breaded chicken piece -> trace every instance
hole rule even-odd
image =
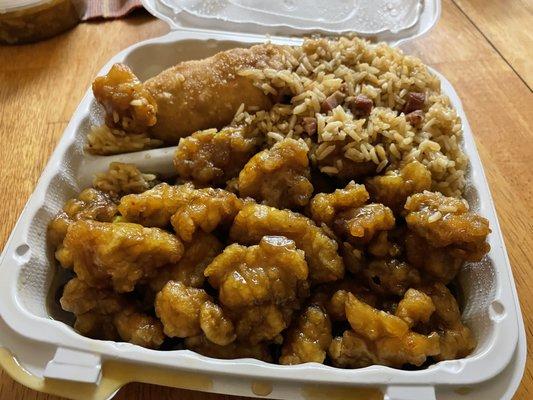
[[[177,144],[180,138],[202,129],[222,127],[229,124],[240,105],[244,103],[247,109],[255,109],[268,110],[272,104],[270,98],[254,85],[250,78],[240,75],[240,71],[251,68],[268,68],[281,69],[282,63],[283,47],[271,44],[260,44],[247,49],[237,48],[222,52],[206,59],[183,62],[162,72],[158,75],[141,84],[128,67],[117,63],[106,76],[96,78],[93,84],[93,92],[96,98],[106,109],[107,121],[112,126],[131,132],[139,132],[148,130],[151,136],[162,140],[168,144]]]
[[[402,319],[411,327],[419,323],[427,323],[436,309],[435,305],[429,296],[421,291],[411,288],[405,292],[402,299],[398,304],[395,315]]]
[[[183,338],[197,335],[201,333],[200,318],[200,313],[203,303],[213,300],[203,289],[191,288],[186,286],[181,282],[169,281],[156,296],[155,303],[155,310],[156,314],[163,324],[165,334],[170,337],[178,337]]]
[[[219,131],[212,129],[196,132],[189,136],[182,138],[174,155],[174,165],[178,174],[182,179],[191,180],[201,185],[211,184],[220,185],[229,180],[238,176],[243,167],[259,148],[262,142],[260,137],[248,135],[243,128],[235,127],[226,127]]]
[[[148,348],[157,348],[162,344],[164,337],[161,323],[154,318],[141,312],[135,303],[124,296],[107,289],[96,289],[77,278],[73,278],[66,284],[60,302],[63,309],[76,314],[76,321],[74,327],[77,331],[84,335],[99,339],[114,340],[122,340]]]
[[[159,268],[178,262],[183,253],[183,245],[175,236],[157,228],[146,228],[140,225],[129,223],[111,223],[79,220],[71,225],[64,241],[65,249],[70,252],[74,270],[80,279],[84,281],[90,286],[97,288],[112,288],[118,292],[130,292],[140,280],[154,276]]]
[[[309,277],[311,282],[315,283],[334,281],[340,279],[344,276],[344,267],[342,259],[337,252],[338,246],[336,241],[327,236],[322,229],[318,228],[311,220],[304,216],[287,210],[280,210],[267,206],[255,204],[246,204],[237,215],[230,231],[230,239],[243,244],[251,244],[258,243],[263,236],[273,235],[284,236],[296,242],[296,247],[304,251],[309,270]]]
[[[218,345],[223,346],[227,345],[232,342],[237,338],[234,325],[232,321],[224,312],[220,306],[212,302],[208,301],[203,303],[200,309],[200,327],[206,338],[210,341]]]
[[[464,263],[468,258],[468,253],[452,245],[444,247],[435,247],[429,244],[428,241],[412,232],[409,232],[406,237],[405,243],[406,257],[409,263],[420,270],[426,273],[433,279],[442,283],[446,284],[452,281],[456,276]]]
[[[92,189],[86,189],[79,194],[77,198],[70,199],[65,204],[63,208],[53,220],[48,224],[48,238],[51,244],[55,247],[61,245],[66,235],[68,228],[73,221],[80,220],[95,220],[105,222],[111,222],[117,213],[117,207],[110,197],[106,194],[98,190]]]
[[[325,359],[327,350],[332,340],[331,323],[327,314],[318,306],[313,305],[306,308],[298,318],[296,322],[285,335],[283,343],[281,355],[279,360],[280,364],[289,365],[299,364],[309,362],[314,362],[323,363]]]
[[[421,284],[421,279],[419,271],[406,263],[395,259],[381,260],[374,260],[367,265],[362,272],[362,276],[366,278],[368,286],[376,293],[383,295],[390,295],[403,296],[408,289],[417,286]]]
[[[467,204],[462,200],[445,196],[440,193],[426,192],[413,195],[407,200],[405,208],[407,212],[406,221],[410,232],[405,239],[407,260],[415,267],[427,272],[435,279],[445,284],[451,281],[457,274],[465,261],[477,262],[490,250],[490,246],[486,241],[487,236],[490,232],[489,223],[486,219],[469,211]]]
[[[406,217],[406,221],[409,228],[425,239],[432,245],[436,247],[444,247],[453,244],[466,250],[473,246],[477,249],[485,249],[484,253],[472,257],[479,260],[490,247],[485,241],[487,236],[490,232],[488,220],[476,214],[470,212],[466,202],[457,198],[447,197],[438,192],[425,191],[409,197],[405,205],[405,209],[408,213]]]
[[[112,66],[107,75],[96,78],[92,85],[93,92],[96,99],[104,108],[106,112],[106,123],[109,127],[123,130],[134,133],[140,133],[146,131],[147,127],[154,126],[157,120],[156,115],[158,110],[157,103],[155,99],[150,92],[140,81],[126,65],[117,63]]]
[[[171,218],[171,223],[178,236],[186,242],[190,242],[196,232],[201,231],[208,233],[212,232],[220,225],[229,227],[233,221],[236,215],[242,207],[243,201],[234,194],[223,189],[206,188],[194,190],[190,193],[186,203],[179,206],[174,214]]]
[[[239,342],[254,345],[263,342],[268,342],[273,341],[277,343],[281,343],[282,339],[280,335],[282,331],[288,327],[292,317],[293,309],[290,305],[263,304],[253,307],[246,307],[241,310],[231,311],[236,329],[237,338]]]
[[[349,294],[345,305],[347,318],[354,332],[346,331],[342,337],[334,339],[329,349],[329,354],[334,365],[342,367],[361,367],[373,364],[377,364],[400,367],[406,364],[419,365],[423,364],[428,356],[434,356],[440,353],[439,337],[435,332],[427,336],[411,331],[408,323],[399,317],[377,309],[359,300],[354,295]]]
[[[437,326],[440,338],[440,353],[435,357],[438,361],[461,358],[465,357],[472,352],[476,345],[476,340],[471,330],[462,322],[460,310],[457,301],[445,285],[437,283],[431,286],[420,287],[420,290],[430,297],[435,307],[435,325]]]
[[[395,219],[391,210],[387,207],[381,204],[372,203],[358,208],[353,208],[342,212],[336,215],[333,225],[334,231],[342,238],[355,245],[365,244],[371,241],[374,236],[381,231],[392,230],[395,226]]]
[[[224,306],[234,309],[269,303],[278,304],[286,303],[298,299],[298,286],[307,279],[308,269],[303,250],[297,250],[294,242],[284,237],[276,236],[264,236],[258,245],[247,247],[237,244],[233,244],[227,247],[222,254],[216,257],[206,269],[204,273],[212,287],[219,290],[219,299]]]
[[[205,268],[209,265],[216,256],[222,252],[223,248],[223,244],[214,236],[200,231],[195,235],[190,243],[184,244],[185,249],[182,258],[175,264],[161,269],[155,277],[150,282],[150,287],[156,292],[160,291],[167,282],[171,280],[182,282],[186,286],[199,288],[203,286],[205,280],[204,273]]]
[[[431,173],[424,165],[417,161],[413,161],[405,165],[398,170],[389,171],[384,175],[372,177],[366,180],[365,185],[374,202],[383,204],[392,209],[397,216],[403,209],[405,202],[410,195],[422,192],[431,188]]]
[[[218,345],[210,341],[203,334],[185,339],[185,347],[190,350],[194,351],[205,356],[222,359],[254,358],[268,362],[272,362],[272,356],[269,351],[268,347],[268,343],[263,342],[252,345],[249,343],[241,343],[236,341],[224,346]]]
[[[320,193],[314,196],[310,203],[310,211],[312,218],[319,226],[323,223],[330,226],[338,213],[347,210],[363,206],[369,198],[369,195],[364,185],[356,184],[352,181],[343,189],[338,189],[331,193]]]
[[[138,194],[132,194],[122,197],[118,206],[118,210],[126,221],[138,223],[144,226],[153,227],[166,227],[170,222],[171,217],[181,205],[186,204],[191,194],[194,190],[194,186],[189,183],[176,186],[165,183],[161,183],[153,188],[142,193]]]
[[[303,140],[296,140],[288,138],[275,144],[272,148],[259,152],[250,159],[239,174],[238,187],[241,198],[251,197],[262,203],[279,209],[301,207],[306,206],[313,192],[313,187],[310,181],[310,172],[308,156],[308,147]]]

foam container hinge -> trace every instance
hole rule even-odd
[[[525,334],[512,274],[490,192],[467,119],[459,99],[450,83],[439,72],[433,71],[441,79],[443,92],[448,95],[463,121],[465,150],[471,161],[466,197],[473,208],[489,220],[492,231],[488,239],[492,249],[482,262],[467,264],[460,274],[459,281],[464,297],[463,318],[472,329],[478,341],[476,350],[464,359],[439,362],[423,370],[408,371],[376,366],[352,370],[311,363],[294,366],[280,366],[253,359],[223,360],[208,358],[187,350],[155,351],[130,344],[94,340],[79,335],[68,325],[54,318],[47,301],[56,268],[52,250],[46,244],[46,226],[65,202],[90,184],[94,173],[105,171],[111,161],[133,162],[144,172],[171,173],[173,147],[113,156],[92,156],[83,152],[85,138],[92,124],[102,123],[102,115],[89,89],[84,96],[42,175],[7,243],[0,260],[0,344],[14,355],[18,363],[8,363],[5,357],[0,359],[10,374],[24,383],[32,385],[27,375],[12,372],[13,364],[22,367],[35,379],[47,378],[38,389],[71,396],[58,389],[48,389],[44,383],[56,380],[92,383],[96,388],[106,381],[106,362],[119,362],[129,366],[123,371],[138,371],[130,376],[125,373],[114,383],[124,384],[131,380],[140,380],[214,392],[255,397],[262,394],[253,389],[255,382],[267,382],[271,387],[270,393],[261,397],[284,399],[308,399],[337,390],[350,390],[352,394],[369,387],[379,390],[383,398],[393,400],[413,399],[452,399],[460,392],[463,399],[510,399],[521,379],[525,361]],[[143,80],[182,60],[202,58],[236,46],[246,46],[266,40],[266,36],[183,29],[158,38],[135,44],[113,57],[99,72],[104,74],[114,62],[125,62]],[[198,387],[181,380],[164,380],[168,374],[192,373],[209,377],[209,385]],[[271,37],[272,42],[297,45],[301,40],[282,37]],[[139,373],[147,368],[159,368],[161,378]],[[115,388],[109,393],[95,390],[91,398],[102,399],[113,395]]]

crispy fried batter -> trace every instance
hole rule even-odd
[[[262,141],[259,137],[246,135],[244,130],[240,128],[226,127],[219,131],[212,129],[197,132],[187,137],[181,139],[174,156],[174,165],[181,179],[192,180],[200,184],[210,184],[221,185],[225,182],[238,176],[240,171],[257,150]]]
[[[241,310],[232,311],[238,340],[242,343],[250,343],[253,345],[262,342],[274,341],[280,343],[282,339],[279,335],[289,324],[292,316],[293,310],[290,306],[283,305],[279,306],[272,304],[267,304],[258,306],[246,307]]]
[[[179,337],[183,338],[197,335],[201,333],[200,318],[200,311],[203,304],[208,301],[211,301],[211,297],[202,289],[192,288],[186,286],[181,282],[169,281],[157,295],[155,302],[155,308],[156,314],[163,324],[165,334],[170,337]]]
[[[406,236],[406,254],[408,261],[418,268],[425,271],[435,279],[444,283],[448,283],[456,276],[464,261],[480,261],[490,248],[485,239],[490,232],[488,220],[469,211],[466,202],[455,198],[446,197],[439,193],[426,191],[409,197],[404,208],[409,212],[406,217],[407,225],[412,232]]]
[[[82,220],[95,220],[105,222],[111,222],[117,213],[117,207],[110,197],[101,191],[90,188],[83,191],[79,194],[78,198],[74,198],[67,201],[63,208],[53,220],[48,224],[48,237],[51,244],[55,247],[61,245],[66,235],[68,228],[73,221]]]
[[[405,245],[406,251],[406,256],[409,263],[420,270],[425,272],[433,279],[446,284],[450,282],[458,273],[465,260],[465,251],[454,247],[453,245],[440,248],[430,245],[426,240],[411,232],[406,237]]]
[[[402,319],[411,327],[419,323],[427,323],[436,308],[431,298],[421,291],[411,288],[405,292],[403,299],[398,304],[395,315]]]
[[[64,245],[71,255],[75,271],[79,278],[91,286],[98,288],[107,288],[111,287],[118,292],[128,292],[133,290],[136,283],[155,274],[160,267],[178,262],[183,253],[183,244],[174,236],[157,228],[146,228],[140,225],[128,223],[111,223],[79,220],[71,225],[65,238]]]
[[[201,231],[196,234],[191,242],[184,245],[185,249],[184,253],[181,259],[175,264],[162,269],[150,282],[150,286],[155,292],[160,291],[169,280],[180,281],[186,286],[199,288],[203,286],[205,278],[204,275],[204,270],[223,249],[222,243],[214,236]]]
[[[157,348],[163,343],[164,339],[163,328],[160,321],[159,321],[153,317],[137,311],[133,308],[126,308],[115,315],[114,322],[118,333],[122,339],[131,343],[148,348]]]
[[[419,271],[406,263],[395,259],[382,260],[373,260],[367,265],[363,271],[363,275],[367,280],[368,286],[378,294],[403,296],[406,291],[411,287],[420,285],[421,279]]]
[[[206,269],[204,273],[213,287],[219,290],[219,297],[222,304],[232,309],[268,303],[281,304],[297,299],[299,282],[307,279],[308,270],[303,251],[297,250],[294,242],[283,237],[269,236],[264,236],[258,245],[247,247],[236,244],[229,245]]]
[[[302,207],[308,203],[313,191],[313,187],[310,181],[310,174],[309,161],[307,156],[308,148],[303,140],[296,140],[288,138],[277,143],[270,149],[264,150],[251,158],[239,174],[238,188],[242,198],[251,197],[264,204],[281,209],[286,208]]]
[[[476,347],[476,341],[473,334],[469,328],[462,323],[459,307],[455,298],[450,292],[447,287],[442,284],[437,283],[432,286],[427,286],[420,289],[430,297],[435,307],[435,322],[438,328],[440,340],[440,345],[441,351],[435,358],[440,361],[465,357]]]
[[[234,194],[221,189],[207,188],[194,190],[190,194],[187,203],[180,206],[171,218],[171,222],[177,234],[186,242],[190,242],[196,232],[200,230],[209,234],[220,225],[228,226],[232,223],[235,216],[242,207],[243,201]]]
[[[473,245],[479,250],[484,249],[483,254],[471,254],[473,258],[479,260],[484,253],[488,252],[489,246],[485,241],[487,236],[490,232],[488,220],[469,211],[467,204],[463,201],[452,197],[446,197],[438,192],[423,191],[410,197],[405,204],[405,209],[409,212],[405,218],[409,228],[425,239],[432,245],[436,247],[444,247],[453,244],[467,250]]]
[[[207,339],[216,344],[222,346],[227,345],[235,340],[237,336],[235,333],[235,328],[233,322],[224,313],[221,307],[209,301],[203,303],[200,309],[200,327]]]
[[[92,87],[94,95],[97,101],[104,106],[106,113],[106,124],[110,127],[124,130],[129,132],[138,133],[144,132],[149,127],[154,125],[157,121],[156,114],[158,111],[157,103],[152,95],[126,65],[117,63],[113,65],[107,75],[98,77],[94,81]]]
[[[297,247],[305,252],[305,258],[309,267],[310,280],[315,283],[332,281],[342,278],[344,274],[344,266],[341,258],[337,253],[337,243],[329,237],[309,219],[299,214],[286,210],[278,210],[271,207],[255,204],[248,204],[237,214],[230,232],[231,239],[244,244],[251,244],[259,242],[264,235],[277,235],[284,236],[294,241]]]
[[[331,323],[327,314],[319,306],[308,306],[301,314],[294,325],[285,336],[283,343],[281,356],[279,360],[280,364],[291,365],[309,362],[314,362],[323,363],[326,356],[326,351],[332,340],[331,327]]]
[[[329,353],[335,365],[346,367],[359,367],[374,364],[381,364],[396,367],[400,367],[406,364],[420,365],[424,363],[427,357],[437,355],[440,351],[438,334],[434,333],[427,336],[411,331],[408,324],[397,316],[376,309],[362,302],[350,293],[345,305],[347,317],[354,333],[345,333],[342,338],[335,338],[330,347]]]
[[[336,337],[332,340],[328,349],[328,354],[334,366],[345,368],[361,368],[376,364],[379,364],[379,359],[371,343],[369,343],[354,332],[350,330],[346,330],[341,337]]]
[[[221,128],[231,122],[237,109],[244,103],[246,109],[269,110],[272,103],[269,97],[264,94],[262,90],[254,86],[252,79],[240,75],[239,71],[251,68],[268,68],[281,69],[282,46],[270,44],[260,44],[249,48],[235,48],[218,53],[208,58],[183,62],[166,70],[145,82],[144,86],[156,100],[158,106],[157,124],[150,129],[151,134],[169,144],[176,144],[179,139],[199,130],[210,128]]]
[[[84,335],[99,339],[114,340],[122,340],[148,348],[158,348],[162,343],[164,338],[161,323],[152,317],[140,312],[136,304],[122,295],[107,289],[96,289],[77,278],[72,278],[65,287],[60,302],[63,309],[76,314],[76,321],[74,328],[79,332]]]
[[[217,345],[209,340],[203,335],[199,335],[185,339],[185,347],[200,354],[210,357],[224,359],[253,358],[268,362],[272,362],[272,357],[269,351],[267,342],[258,343],[253,345],[249,343],[241,343],[236,341],[224,346]]]
[[[373,238],[375,234],[381,231],[394,229],[395,221],[392,211],[387,207],[381,204],[369,204],[359,208],[355,208],[342,212],[337,215],[333,224],[336,233],[350,242],[354,244],[366,244]]]
[[[323,223],[329,225],[334,221],[335,217],[338,213],[349,209],[358,208],[365,204],[369,197],[369,195],[364,185],[356,184],[352,181],[343,189],[338,189],[331,193],[320,193],[314,196],[310,204],[310,210],[312,218],[319,226]]]
[[[383,204],[391,209],[398,215],[403,209],[405,202],[410,195],[422,192],[431,188],[431,173],[424,165],[417,161],[412,161],[404,166],[399,170],[389,171],[384,175],[372,177],[366,180],[365,184],[374,202]]]
[[[186,204],[191,195],[194,190],[194,186],[190,183],[177,186],[161,183],[153,188],[142,193],[138,194],[132,194],[122,197],[118,209],[126,221],[138,223],[144,226],[153,227],[166,227],[170,222],[171,217],[181,205]]]

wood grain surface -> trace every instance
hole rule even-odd
[[[495,202],[518,289],[528,337],[529,353],[533,353],[533,294],[529,286],[533,279],[531,260],[533,256],[533,191],[531,165],[533,158],[533,95],[530,88],[533,80],[531,30],[533,24],[531,0],[444,0],[442,17],[437,26],[429,35],[404,46],[405,51],[415,55],[444,74],[454,86],[462,100],[471,125]],[[102,65],[118,51],[138,41],[164,34],[168,29],[164,23],[141,12],[122,20],[84,24],[58,37],[38,44],[0,48],[0,221],[0,244],[2,248],[47,161],[83,94]],[[237,399],[232,397],[173,389],[151,385],[132,383],[123,388],[116,397],[121,400],[138,399],[146,400],[165,399],[195,400],[204,399]],[[59,398],[26,389],[3,373],[0,377],[0,399],[55,400]],[[525,374],[515,399],[533,399],[533,361],[529,357]]]

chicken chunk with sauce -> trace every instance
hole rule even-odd
[[[238,187],[241,198],[251,197],[260,202],[280,209],[300,207],[307,205],[313,192],[313,186],[310,181],[310,172],[308,156],[308,148],[305,142],[288,138],[277,143],[270,149],[258,153],[250,159],[239,174]]]

